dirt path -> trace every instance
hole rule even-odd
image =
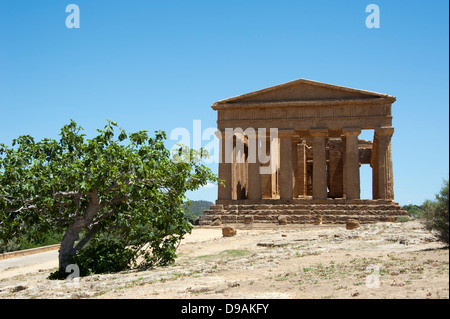
[[[50,268],[56,269],[57,264],[45,264],[31,265],[12,270],[0,272],[0,298],[441,298],[449,298],[449,253],[417,220],[404,223],[381,223],[368,225],[349,231],[343,225],[244,227],[238,228],[237,235],[229,238],[222,237],[221,228],[195,228],[179,247],[179,257],[174,265],[145,271],[130,271],[117,274],[97,275],[81,278],[78,282],[52,281],[46,279]]]

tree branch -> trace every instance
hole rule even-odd
[[[22,211],[23,210],[35,209],[38,207],[34,205],[32,205],[28,206],[24,205],[23,206],[17,209],[6,209],[6,212],[9,213],[18,213]]]
[[[118,198],[113,198],[110,202],[109,200],[109,205],[116,205],[120,204],[125,201],[128,200],[128,197],[126,196]]]
[[[79,192],[60,192],[56,193],[52,193],[54,194],[52,195],[54,199],[64,198],[71,197],[78,197],[78,198],[82,196],[83,194]]]
[[[115,211],[113,210],[110,211],[102,215],[97,217],[93,222],[94,225],[98,224],[101,220],[105,219],[113,215]]]
[[[79,242],[77,244],[74,248],[76,252],[82,249],[97,232],[98,232],[99,228],[98,224],[95,224],[89,231],[83,239]]]
[[[118,187],[120,185],[116,184],[118,183],[114,181],[105,191],[104,194],[107,194],[114,190],[114,187]]]

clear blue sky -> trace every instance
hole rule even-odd
[[[91,136],[110,119],[129,131],[162,129],[169,133],[178,126],[192,130],[192,120],[201,120],[204,128],[216,126],[216,113],[210,107],[215,101],[301,78],[389,94],[397,97],[393,110],[395,131],[392,142],[394,169],[394,186],[396,201],[402,205],[410,203],[420,204],[438,192],[449,171],[449,31],[448,1],[383,1],[375,0],[259,1],[233,0],[224,1],[76,0],[8,0],[0,0],[0,142],[10,145],[11,140],[22,134],[29,134],[38,139],[45,137],[57,138],[60,128],[72,118]],[[80,29],[68,29],[65,24],[66,16],[65,8],[72,2],[80,7]],[[376,3],[380,9],[380,29],[368,29],[365,24],[367,4]],[[217,187],[207,187],[189,195],[191,199],[216,200]],[[361,169],[363,197],[370,198],[370,169]],[[217,164],[210,167],[217,173]]]

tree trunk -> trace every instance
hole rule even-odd
[[[66,267],[71,263],[72,258],[76,253],[76,249],[74,248],[74,244],[79,238],[79,234],[84,226],[84,221],[80,220],[75,222],[69,226],[67,231],[63,237],[60,248],[59,253],[59,270],[63,275],[66,271]]]
[[[91,197],[86,213],[84,217],[80,217],[71,224],[68,228],[61,242],[61,246],[59,252],[59,270],[61,274],[65,274],[67,266],[71,263],[73,257],[79,249],[80,250],[88,241],[84,241],[82,246],[74,247],[75,242],[79,239],[79,235],[81,231],[91,225],[94,217],[101,208],[101,204],[97,195],[97,191],[92,191],[94,192],[90,193]]]

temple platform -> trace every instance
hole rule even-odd
[[[287,223],[292,224],[314,224],[320,217],[323,224],[343,224],[349,219],[356,219],[361,223],[371,223],[383,221],[395,221],[396,217],[408,216],[407,212],[397,203],[391,200],[327,199],[320,200],[302,199],[283,200],[264,199],[262,200],[217,200],[215,205],[211,205],[210,210],[205,210],[199,221],[199,225],[210,225],[213,220],[220,218],[222,224],[231,224],[248,222],[249,219],[254,223],[271,223],[278,224],[278,220],[280,216],[286,216]]]

